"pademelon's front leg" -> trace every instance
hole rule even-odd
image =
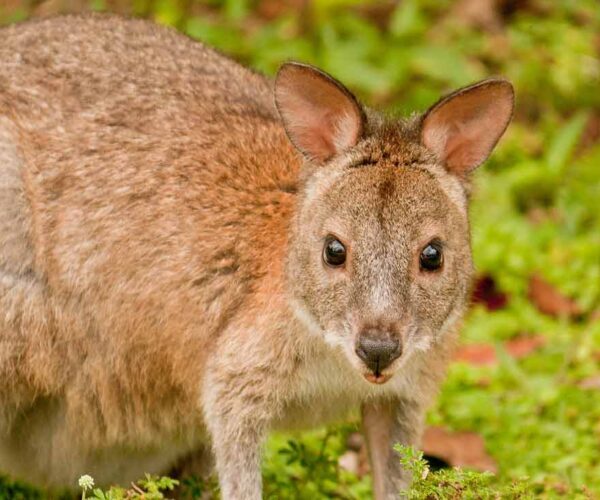
[[[285,381],[290,379],[290,363],[282,346],[274,346],[272,342],[256,339],[256,332],[245,332],[245,334],[235,335],[221,341],[207,368],[203,388],[203,406],[206,425],[210,434],[221,491],[223,500],[258,500],[262,498],[261,453],[263,443],[274,419],[278,412],[282,394],[285,394]]]
[[[392,399],[365,403],[362,408],[363,429],[366,437],[370,460],[373,480],[374,496],[375,500],[388,500],[400,498],[403,490],[410,486],[411,478],[410,473],[401,467],[398,454],[392,449],[396,443],[412,446],[418,445],[421,435],[424,416],[424,412],[416,402],[403,399]]]
[[[206,405],[205,413],[207,424],[211,437],[221,492],[221,497],[225,500],[260,500],[262,496],[261,455],[261,448],[267,432],[268,420],[261,418],[257,403],[251,396],[238,393],[233,387],[230,392],[223,386],[216,390],[210,401]]]

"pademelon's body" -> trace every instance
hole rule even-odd
[[[316,68],[298,63],[284,63],[274,82],[175,32],[143,21],[96,15],[59,17],[0,28],[0,471],[44,485],[73,486],[79,475],[89,473],[101,484],[130,482],[147,473],[202,473],[214,457],[223,499],[258,500],[261,496],[261,446],[270,430],[320,424],[360,410],[371,460],[375,498],[389,500],[411,481],[393,452],[393,443],[418,444],[426,407],[441,380],[468,297],[472,270],[467,209],[467,174],[485,160],[511,120],[513,89],[505,80],[490,79],[457,91],[410,121],[386,118],[362,106],[343,85]]]
[[[219,331],[244,303],[256,280],[267,271],[255,254],[267,245],[284,245],[299,161],[280,126],[269,80],[170,30],[145,22],[105,16],[69,16],[2,28],[0,34],[0,471],[55,484],[71,483],[83,472],[93,473],[100,481],[129,481],[146,472],[164,472],[203,439],[199,403],[204,353]]]

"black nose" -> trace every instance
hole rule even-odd
[[[375,339],[367,337],[360,337],[356,347],[356,352],[360,359],[362,359],[369,369],[373,371],[376,375],[380,375],[383,370],[390,365],[393,361],[399,357],[402,351],[399,340],[395,339]]]

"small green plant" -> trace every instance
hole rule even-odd
[[[82,500],[90,499],[99,500],[159,500],[166,499],[164,492],[173,490],[179,483],[177,480],[167,477],[154,476],[146,474],[145,478],[132,485],[127,489],[119,487],[112,487],[105,491],[99,488],[93,488],[94,484],[93,478],[87,474],[80,477],[78,483],[82,491]],[[91,496],[85,496],[89,490]]]
[[[400,455],[400,461],[403,467],[412,473],[412,484],[409,490],[402,492],[405,498],[416,500],[495,499],[525,499],[534,498],[532,489],[525,479],[514,482],[508,485],[498,485],[493,474],[489,472],[478,472],[456,468],[439,470],[434,472],[430,470],[422,452],[418,451],[411,447],[396,444],[395,449]]]

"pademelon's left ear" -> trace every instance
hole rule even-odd
[[[457,91],[439,101],[426,112],[421,123],[421,139],[424,145],[436,154],[450,172],[459,176],[463,176],[477,167],[486,160],[509,124],[513,113],[514,103],[514,91],[510,82],[502,79],[488,79]]]
[[[322,163],[356,144],[363,134],[365,121],[363,109],[351,92],[335,79],[314,67],[296,62],[283,64],[278,72],[275,82],[275,101],[287,134],[294,146],[307,157],[317,163]]]

